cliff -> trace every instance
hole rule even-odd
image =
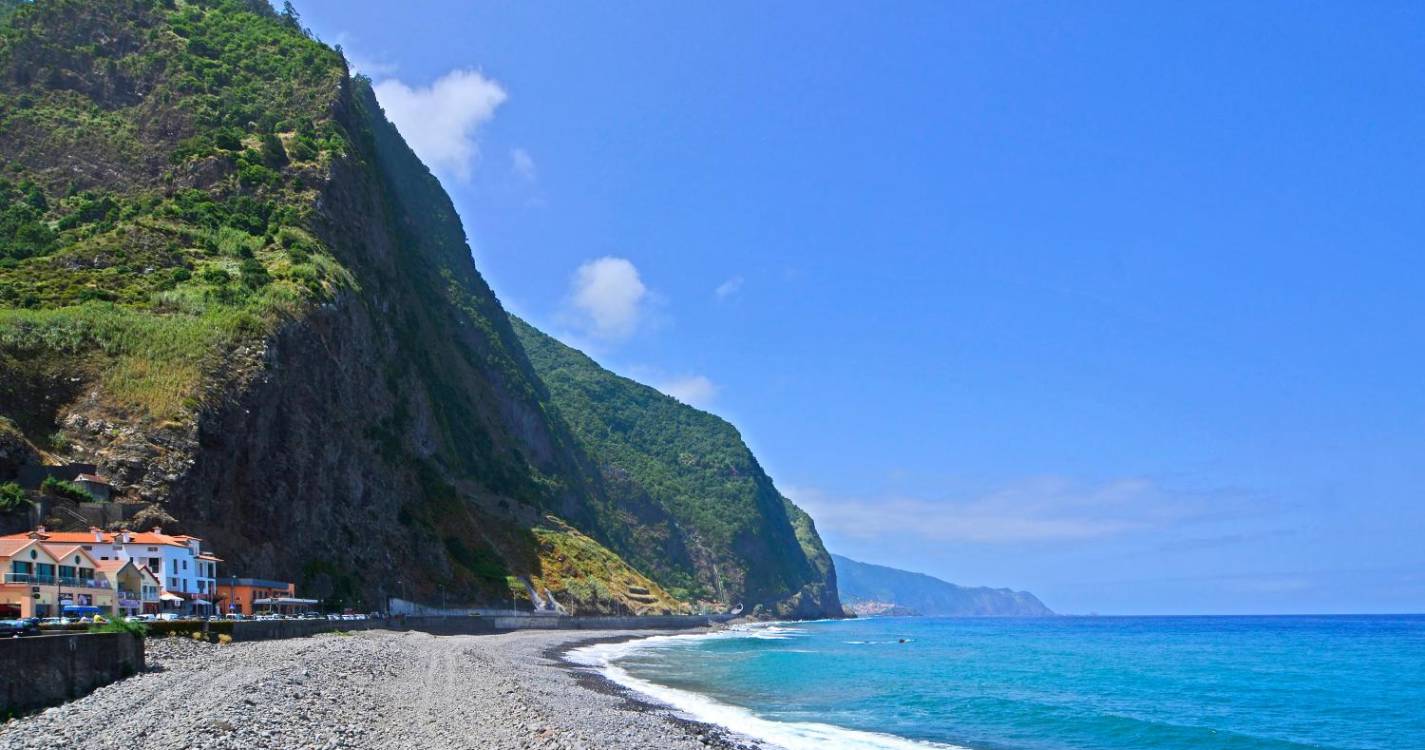
[[[514,318],[515,328],[560,417],[596,464],[606,502],[590,506],[590,520],[623,556],[682,599],[744,605],[747,611],[778,617],[816,617],[839,612],[834,569],[809,517],[779,493],[731,423],[684,404],[652,388],[606,370],[580,352]]]
[[[260,1],[50,0],[30,6],[7,0],[0,18],[0,215],[0,413],[24,439],[5,452],[17,460],[95,463],[125,502],[145,505],[134,522],[202,536],[226,562],[223,573],[297,580],[307,593],[352,605],[377,606],[389,595],[467,603],[527,600],[528,582],[576,611],[672,611],[688,607],[691,591],[668,591],[658,556],[639,555],[610,517],[642,517],[637,501],[609,491],[606,477],[565,425],[502,307],[473,264],[461,225],[449,198],[384,117],[366,80],[350,75],[343,58]],[[793,589],[768,587],[769,610],[814,613]],[[750,572],[733,566],[710,577],[709,585],[737,591]]]
[[[892,615],[1037,617],[1055,614],[1029,592],[981,587],[963,587],[926,575],[857,561],[833,554],[841,600],[849,610],[860,616]]]

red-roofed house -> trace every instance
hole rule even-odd
[[[84,614],[92,614],[91,608],[96,608],[106,614],[114,612],[114,592],[108,580],[98,573],[98,563],[80,544],[55,544],[22,536],[0,538],[0,570],[4,570],[0,585],[0,616],[21,617],[46,617],[66,614],[66,608],[82,608]]]

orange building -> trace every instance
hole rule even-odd
[[[217,591],[220,604],[220,611],[226,613],[239,613],[250,616],[274,608],[263,604],[255,604],[258,600],[295,599],[295,584],[271,580],[233,577],[234,578],[218,578],[217,583]]]

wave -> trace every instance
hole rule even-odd
[[[723,703],[705,695],[657,684],[632,675],[618,665],[617,661],[637,651],[666,647],[692,639],[729,638],[783,639],[799,637],[805,632],[780,625],[742,626],[714,633],[656,636],[627,642],[586,646],[569,651],[565,657],[572,663],[596,670],[611,681],[673,708],[697,721],[721,726],[736,733],[789,750],[926,750],[931,747],[946,750],[967,750],[953,745],[918,741],[892,735],[858,730],[817,722],[790,722],[765,719],[743,708]]]

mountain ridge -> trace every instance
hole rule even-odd
[[[1055,614],[1031,593],[1004,588],[972,587],[959,586],[929,575],[855,560],[833,553],[831,557],[836,567],[839,592],[843,605],[858,615],[890,614],[936,616],[1002,616],[1025,617],[1049,616]]]

